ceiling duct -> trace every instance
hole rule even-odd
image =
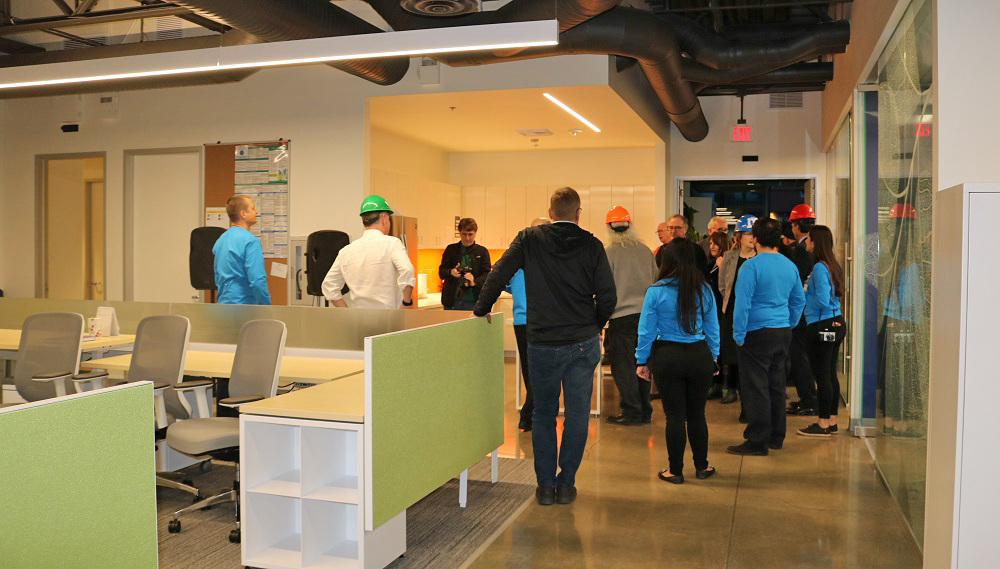
[[[401,7],[411,13],[423,16],[438,17],[458,16],[478,12],[480,3],[476,0],[401,0],[399,3]]]
[[[201,15],[253,35],[267,42],[287,41],[322,37],[385,33],[380,29],[325,0],[173,0],[174,4],[189,8]],[[390,85],[402,80],[409,68],[409,59],[405,57],[351,60],[327,64],[380,85]]]
[[[846,22],[829,22],[799,28],[793,33],[783,32],[770,41],[757,42],[731,40],[703,27],[691,19],[679,16],[662,16],[675,31],[682,49],[697,62],[715,69],[728,69],[752,64],[776,69],[831,53],[843,53],[850,39],[850,24]],[[760,37],[768,37],[765,29],[759,29]]]
[[[672,121],[687,140],[700,141],[708,135],[708,124],[691,84],[682,78],[682,57],[672,27],[650,13],[625,7],[616,7],[571,28],[560,34],[559,46],[527,49],[513,56],[501,56],[479,53],[461,54],[435,57],[443,62],[453,66],[476,65],[531,58],[573,54],[598,54],[617,55],[637,60],[643,72]]]

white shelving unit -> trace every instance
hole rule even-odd
[[[364,425],[357,423],[299,419],[243,414],[241,418],[241,497],[243,508],[242,556],[244,565],[264,569],[380,569],[405,552],[405,511],[371,532],[364,531]]]

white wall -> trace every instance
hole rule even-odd
[[[821,150],[821,93],[804,93],[803,109],[770,110],[768,95],[746,96],[744,115],[753,130],[753,142],[731,142],[731,131],[740,116],[740,100],[735,97],[702,97],[701,102],[710,126],[710,133],[705,140],[695,143],[688,142],[673,128],[670,147],[670,174],[674,179],[692,177],[723,179],[817,177],[817,195],[824,196],[827,157]],[[828,213],[821,203],[817,203],[817,214],[821,222]],[[759,162],[742,162],[742,155],[759,155]]]
[[[936,0],[934,8],[935,33],[934,52],[933,150],[935,189],[942,190],[962,183],[993,182],[1000,180],[996,159],[1000,154],[1000,139],[996,136],[1000,125],[996,112],[996,94],[1000,88],[1000,76],[994,73],[983,73],[984,62],[996,60],[1000,55],[1000,44],[990,38],[995,35],[995,24],[1000,18],[1000,3],[977,0]]]
[[[572,56],[458,69],[444,68],[440,86],[420,86],[413,71],[399,84],[385,88],[321,65],[263,71],[238,84],[121,93],[117,119],[97,118],[98,95],[84,96],[84,116],[79,133],[62,133],[53,115],[65,105],[68,97],[26,99],[5,102],[0,128],[5,134],[0,146],[0,266],[3,277],[0,285],[10,297],[34,295],[34,242],[24,237],[34,234],[34,159],[37,154],[107,151],[107,298],[123,299],[123,162],[124,150],[197,146],[206,143],[256,141],[283,138],[292,140],[290,227],[292,235],[305,235],[318,229],[339,228],[356,237],[362,232],[356,210],[370,183],[366,97],[441,91],[463,91],[553,86],[602,84],[607,82],[607,58],[599,56]]]

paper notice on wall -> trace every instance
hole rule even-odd
[[[229,221],[228,216],[224,207],[207,207],[205,210],[205,219],[204,226],[209,227],[219,227],[227,230],[229,226]]]
[[[288,265],[283,263],[277,262],[272,262],[270,270],[270,275],[279,278],[287,278],[288,272]]]

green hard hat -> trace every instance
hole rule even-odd
[[[360,215],[372,212],[381,212],[383,211],[392,214],[393,212],[385,199],[377,195],[370,195],[363,200],[360,210]]]

